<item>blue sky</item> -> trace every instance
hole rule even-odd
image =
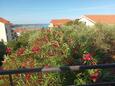
[[[0,17],[6,18],[7,19],[13,23],[16,24],[27,24],[42,23],[46,23],[50,22],[51,19],[55,19],[66,18],[75,19],[79,17],[80,15],[89,14],[115,14],[115,0],[0,0]]]

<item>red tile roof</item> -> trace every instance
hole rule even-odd
[[[7,20],[5,19],[0,17],[0,22],[4,23],[5,24],[12,24]]]
[[[115,15],[84,15],[93,21],[97,23],[110,24],[115,24]]]
[[[69,19],[55,19],[53,20],[49,23],[53,23],[53,25],[60,25],[67,24],[65,23],[72,21]]]

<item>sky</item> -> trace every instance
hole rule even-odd
[[[35,24],[48,23],[53,19],[75,19],[81,16],[81,15],[92,14],[115,14],[115,0],[0,0],[0,17],[4,18],[15,24]]]

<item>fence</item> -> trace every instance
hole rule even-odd
[[[76,71],[90,69],[102,69],[115,68],[115,64],[114,63],[112,64],[106,64],[92,65],[85,65],[71,66],[56,67],[48,68],[33,68],[29,69],[29,68],[24,69],[10,70],[4,70],[0,71],[0,75],[9,75],[10,85],[10,86],[14,86],[12,76],[12,74],[29,73],[28,72],[30,73],[41,72],[60,72],[69,71],[67,70],[72,71]],[[104,86],[108,85],[112,86],[110,85],[115,86],[115,82],[104,82],[102,83],[89,84],[87,85],[88,84],[84,85],[79,85],[82,86]],[[75,86],[73,85],[68,85],[71,86]]]

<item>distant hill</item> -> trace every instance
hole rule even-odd
[[[14,26],[13,24],[13,29],[21,28],[26,29],[35,29],[48,28],[48,24],[15,24]]]

